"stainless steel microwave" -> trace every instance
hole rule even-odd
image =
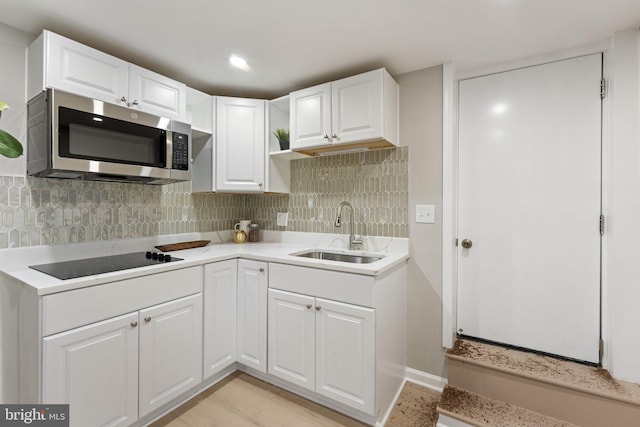
[[[191,180],[191,125],[165,118],[52,89],[48,89],[28,102],[28,126],[27,171],[29,175],[54,178],[79,178],[91,180],[161,184]]]

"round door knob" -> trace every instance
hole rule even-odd
[[[149,316],[148,316],[144,318],[145,322],[149,323],[151,321],[151,317]]]
[[[473,244],[471,240],[469,239],[463,239],[461,243],[461,244],[463,248],[467,249],[471,248]]]
[[[266,270],[263,268],[259,268],[260,273],[261,272],[264,272]]]
[[[123,95],[120,99],[121,102],[127,102],[127,98],[124,96]]]
[[[329,138],[330,137],[326,134],[323,136],[325,137],[323,138],[328,140]]]
[[[312,308],[312,304],[308,304],[306,305],[307,309],[311,309]]]
[[[317,306],[314,308],[318,311],[322,310],[321,309],[321,306]]]
[[[133,328],[137,327],[138,323],[137,321],[134,321],[130,323],[131,327],[135,327]]]
[[[336,134],[334,132],[332,135],[332,138],[337,139],[338,138]]]

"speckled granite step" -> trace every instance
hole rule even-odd
[[[493,399],[505,402],[585,427],[620,426],[640,427],[640,385],[616,380],[605,370],[549,357],[488,344],[465,340],[458,340],[454,348],[449,350],[447,356],[449,385]]]
[[[507,403],[485,397],[451,386],[446,386],[443,392],[437,408],[438,413],[463,422],[468,425],[482,427],[511,427],[515,426],[524,427],[576,427],[576,425],[550,417]]]

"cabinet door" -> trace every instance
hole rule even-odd
[[[373,415],[375,406],[375,310],[367,308],[316,298],[316,392],[366,413]]]
[[[221,97],[216,97],[216,190],[221,191],[246,192],[264,192],[265,138],[265,100]]]
[[[92,425],[126,426],[138,419],[138,316],[136,312],[43,338],[43,392],[42,401],[46,403],[70,403],[70,425],[81,427]]]
[[[268,332],[268,372],[273,375],[310,390],[315,391],[315,299],[311,297],[277,290],[269,289]]]
[[[266,374],[267,338],[267,293],[268,263],[239,259],[238,264],[238,305],[237,328],[237,361]]]
[[[65,91],[115,104],[127,105],[121,98],[127,96],[128,90],[128,63],[112,56],[53,33],[46,31],[45,70],[45,85]]]
[[[235,362],[236,358],[237,268],[237,261],[236,259],[204,265],[204,295],[203,305],[204,327],[203,344],[204,348],[203,357],[203,376],[205,380]]]
[[[140,311],[140,351],[139,412],[141,417],[156,409],[201,382],[202,378],[202,294],[197,294],[145,309]]]
[[[331,82],[319,85],[290,93],[290,145],[291,149],[297,149],[326,146],[331,144],[332,127],[331,120]]]
[[[154,72],[132,64],[129,64],[129,94],[128,103],[129,107],[160,116],[186,121],[186,85]]]
[[[343,144],[358,141],[374,140],[383,137],[383,69],[369,72],[332,82],[332,129],[337,138],[333,138],[333,144]]]

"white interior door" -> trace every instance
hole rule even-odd
[[[601,54],[596,54],[460,81],[459,88],[459,169],[458,332],[465,335],[595,363],[599,360],[600,312],[600,242],[599,219],[601,211],[601,109],[600,86],[602,75]],[[465,249],[463,242],[473,245]]]

